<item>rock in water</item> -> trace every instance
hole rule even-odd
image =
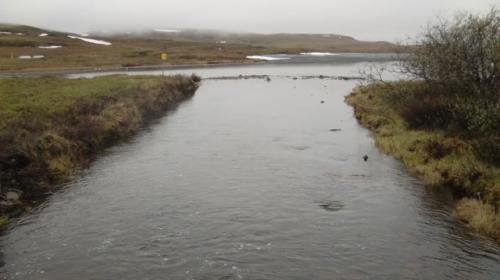
[[[368,156],[366,155],[365,156],[364,154],[363,159],[365,162],[368,160]]]

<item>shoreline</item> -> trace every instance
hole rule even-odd
[[[413,175],[432,187],[443,187],[450,190],[456,200],[453,216],[462,222],[473,231],[488,237],[500,244],[500,214],[498,210],[498,189],[500,181],[500,171],[497,167],[484,163],[475,156],[472,151],[472,145],[468,140],[437,130],[421,130],[408,128],[401,116],[390,107],[380,95],[384,91],[376,85],[355,87],[345,98],[346,103],[352,106],[356,118],[360,124],[371,132],[377,147],[383,152],[402,162]]]
[[[236,60],[232,62],[212,63],[167,64],[159,64],[128,66],[111,66],[97,67],[75,68],[56,68],[38,69],[34,68],[30,69],[14,71],[4,70],[0,70],[0,78],[17,77],[57,76],[62,76],[75,74],[96,73],[124,73],[138,71],[146,71],[165,70],[188,69],[218,68],[260,65],[276,65],[299,64],[312,64],[335,63],[353,63],[364,62],[368,63],[375,62],[387,62],[394,61],[395,53],[386,52],[382,53],[368,53],[346,52],[341,52],[338,56],[326,57],[301,57],[295,54],[290,56],[293,58],[285,60]]]
[[[159,64],[157,65],[146,65],[125,67],[121,66],[113,67],[103,67],[81,68],[58,69],[36,70],[14,71],[0,71],[0,78],[23,77],[55,76],[62,76],[75,74],[96,73],[111,73],[115,72],[124,73],[136,71],[172,70],[181,69],[213,68],[226,67],[231,67],[266,64],[272,64],[268,62],[253,62],[251,61],[247,63],[243,62],[225,63],[216,63],[212,64],[208,63],[202,64],[190,64],[168,65]]]
[[[0,229],[5,228],[10,219],[18,217],[31,209],[60,188],[62,183],[73,177],[90,164],[97,156],[108,148],[133,136],[152,120],[163,116],[166,111],[194,95],[199,86],[200,79],[196,76],[177,76],[168,77],[144,76],[131,78],[125,76],[103,77],[88,79],[72,79],[57,77],[46,77],[20,80],[16,79],[6,79],[0,90],[0,96],[13,104],[0,104],[5,113],[0,116],[0,201]],[[24,113],[19,113],[16,108],[12,109],[8,106],[22,106]],[[58,108],[49,110],[46,106]]]

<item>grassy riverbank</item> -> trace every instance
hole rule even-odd
[[[199,77],[108,76],[90,79],[42,78],[18,78],[0,79],[0,224],[7,222],[6,217],[17,214],[53,191],[57,184],[69,178],[85,166],[102,150],[132,135],[149,120],[160,115],[179,102],[192,96],[197,89],[199,81]]]
[[[500,215],[498,211],[500,207],[500,167],[491,159],[497,151],[496,139],[489,143],[482,140],[478,135],[472,136],[466,136],[458,130],[454,129],[449,130],[428,127],[430,120],[438,120],[445,111],[438,107],[442,104],[439,99],[427,100],[421,99],[401,102],[400,98],[404,94],[408,97],[411,90],[420,90],[420,82],[396,82],[357,87],[351,94],[346,97],[346,102],[354,107],[355,115],[362,125],[373,131],[377,146],[383,151],[404,162],[410,171],[430,185],[449,187],[456,195],[460,199],[456,206],[456,216],[465,222],[476,231],[500,241]],[[409,106],[411,104],[422,104],[417,108]],[[419,126],[418,122],[425,122],[428,126]],[[429,119],[421,118],[428,115]],[[429,111],[423,113],[420,109]],[[433,117],[433,113],[439,114]]]

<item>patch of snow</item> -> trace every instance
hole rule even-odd
[[[220,41],[217,43],[222,44],[227,44],[227,41]]]
[[[41,59],[45,57],[44,55],[32,55],[34,56],[26,55],[21,55],[17,57],[20,59]]]
[[[22,36],[24,36],[24,33],[15,33],[15,35]]]
[[[106,41],[93,39],[89,38],[80,37],[76,36],[68,35],[69,38],[73,39],[77,39],[90,43],[102,45],[106,45],[107,46],[112,45],[112,43]]]
[[[49,35],[46,33],[42,33],[38,35],[40,36],[38,37],[45,37]]]
[[[78,35],[80,35],[80,36],[84,37],[88,37],[90,35],[87,33],[83,33]]]
[[[287,60],[291,58],[285,57],[274,57],[270,56],[256,55],[251,55],[253,56],[249,56],[245,57],[248,59],[259,60],[274,61],[283,60]]]
[[[50,45],[46,46],[40,46],[37,48],[46,49],[55,49],[62,48],[62,46],[56,45]]]
[[[171,29],[154,29],[155,32],[170,33],[177,33],[181,32],[179,30]]]
[[[308,52],[304,53],[300,53],[301,55],[310,56],[332,56],[339,55],[339,54],[327,52]]]
[[[12,33],[13,32],[0,31],[0,35],[11,35]]]

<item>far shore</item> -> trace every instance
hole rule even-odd
[[[175,64],[159,64],[128,66],[113,66],[91,67],[78,67],[44,68],[29,68],[21,70],[11,71],[0,70],[0,78],[5,77],[26,77],[49,76],[61,76],[74,74],[97,73],[109,73],[118,72],[123,73],[137,71],[171,70],[180,69],[216,68],[225,67],[233,67],[255,65],[274,65],[291,64],[295,63],[299,64],[312,63],[347,63],[360,62],[391,61],[390,55],[397,55],[394,53],[359,53],[341,52],[340,55],[335,57],[335,60],[322,60],[321,56],[310,60],[303,60],[295,58],[288,60],[254,60],[250,59],[244,60],[236,60],[233,62],[209,62],[197,63]],[[386,55],[386,57],[369,57],[366,55],[382,55]],[[364,55],[367,57],[357,57],[352,55]]]
[[[0,78],[5,77],[25,77],[48,76],[59,76],[75,74],[94,73],[122,72],[139,71],[163,70],[207,68],[228,67],[249,65],[262,64],[273,64],[273,62],[263,61],[249,61],[247,62],[221,63],[181,64],[177,65],[167,65],[163,64],[155,65],[146,65],[125,67],[121,66],[98,67],[76,68],[49,69],[43,70],[38,69],[34,70],[30,69],[18,71],[0,71]]]

